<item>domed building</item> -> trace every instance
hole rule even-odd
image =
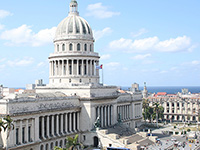
[[[1,132],[0,141],[0,149],[6,147],[10,150],[53,150],[54,146],[65,147],[67,142],[66,137],[69,136],[74,137],[77,133],[79,136],[79,141],[86,146],[101,147],[113,146],[120,147],[124,147],[131,143],[127,139],[119,138],[125,133],[126,137],[135,133],[135,129],[141,124],[142,116],[142,93],[137,89],[128,92],[120,90],[115,86],[105,86],[99,83],[100,78],[98,66],[100,57],[94,50],[94,39],[91,27],[86,20],[79,16],[78,9],[78,4],[76,0],[71,0],[70,5],[70,10],[68,16],[59,23],[54,40],[55,51],[49,57],[49,83],[45,86],[37,86],[35,93],[25,93],[17,95],[10,95],[1,99],[0,104],[1,116],[10,115],[13,120],[15,128],[9,132]],[[135,144],[136,148],[139,144]],[[140,137],[140,142],[143,137]]]
[[[54,86],[63,86],[65,87],[74,84],[90,84],[88,83],[99,84],[99,70],[95,67],[99,65],[99,54],[94,52],[94,40],[92,30],[90,26],[86,20],[79,16],[78,9],[78,4],[75,0],[70,2],[70,11],[68,17],[61,21],[57,28],[56,35],[55,33],[54,43],[55,49],[54,53],[50,55],[49,59],[50,63],[50,84]]]

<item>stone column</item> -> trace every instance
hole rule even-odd
[[[65,119],[65,132],[68,133],[68,114],[66,112]]]
[[[59,115],[56,115],[56,134],[59,135]]]
[[[110,105],[106,108],[108,108],[108,126],[110,126]]]
[[[49,116],[47,116],[47,120],[45,121],[47,121],[46,126],[47,124],[46,130],[46,134],[48,138],[50,137],[49,134],[50,130],[49,132]]]
[[[80,127],[80,123],[79,118],[80,120],[79,113],[78,111],[77,114],[77,131],[79,131]]]
[[[31,126],[31,134],[30,132],[31,135],[30,136],[32,141],[35,142],[35,132],[36,134],[35,125],[35,121],[32,117],[31,123],[32,121]]]
[[[54,131],[54,115],[50,116],[52,117],[51,120],[51,128],[52,126],[51,130],[52,136],[55,136]]]
[[[69,132],[72,132],[72,122],[71,117],[71,113],[69,113]]]
[[[72,58],[71,63],[71,68],[72,74],[70,75],[74,75],[74,60]]]
[[[103,106],[100,107],[101,117],[101,127],[103,127]]]
[[[39,118],[38,115],[35,119],[34,129],[35,137],[35,141],[39,141]]]
[[[104,118],[105,122],[105,126],[107,126],[107,106],[104,106],[105,112],[104,116],[105,115],[104,117],[106,118]]]
[[[76,116],[76,112],[74,112],[73,115],[73,124],[74,128],[73,126],[74,132],[78,132],[76,130],[76,118],[77,120]]]
[[[45,128],[43,127],[45,126],[44,123],[44,116],[41,117],[41,121],[42,127],[41,126],[42,134],[42,138],[44,139],[45,138],[44,131]]]
[[[170,100],[169,105],[169,113],[172,114],[172,102]]]
[[[63,129],[63,115],[62,113],[60,117],[61,121],[60,120],[61,125],[59,126],[61,127],[60,131],[61,129],[61,134],[64,134]]]
[[[188,104],[186,100],[185,105],[185,114],[188,114]]]
[[[29,137],[28,128],[29,128],[28,119],[26,120],[25,133],[25,141],[28,142],[28,135]]]
[[[13,131],[12,138],[13,136],[13,145],[17,144],[16,143],[16,121],[13,120],[14,127],[15,127]]]
[[[20,122],[19,125],[19,143],[23,144],[22,143],[22,120],[18,121]]]

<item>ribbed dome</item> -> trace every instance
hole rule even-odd
[[[57,39],[63,39],[61,38],[67,39],[65,38],[70,38],[70,39],[77,35],[78,36],[80,36],[80,38],[88,38],[93,39],[92,29],[91,28],[87,22],[87,21],[82,18],[82,17],[75,15],[70,15],[67,17],[58,25],[55,37],[55,41]]]
[[[61,22],[58,26],[57,29],[55,36],[55,40],[70,39],[76,39],[74,38],[81,39],[89,39],[93,40],[93,36],[91,27],[89,26],[88,22],[81,17],[80,17],[78,12],[77,10],[78,2],[77,4],[76,0],[72,0],[70,4],[70,11],[68,17],[67,17],[63,20]]]

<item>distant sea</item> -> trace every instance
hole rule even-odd
[[[175,94],[182,91],[180,90],[184,88],[188,89],[189,92],[194,93],[200,93],[200,86],[147,86],[147,89],[149,93],[165,92],[167,92],[169,94]],[[125,86],[123,87],[122,85],[121,89],[124,90],[128,90],[132,87],[125,87]],[[143,87],[138,88],[141,90],[143,90]]]

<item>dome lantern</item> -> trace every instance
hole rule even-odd
[[[70,5],[70,10],[69,15],[72,15],[70,14],[74,15],[73,14],[78,15],[79,15],[78,8],[78,4],[76,0],[71,0]]]

